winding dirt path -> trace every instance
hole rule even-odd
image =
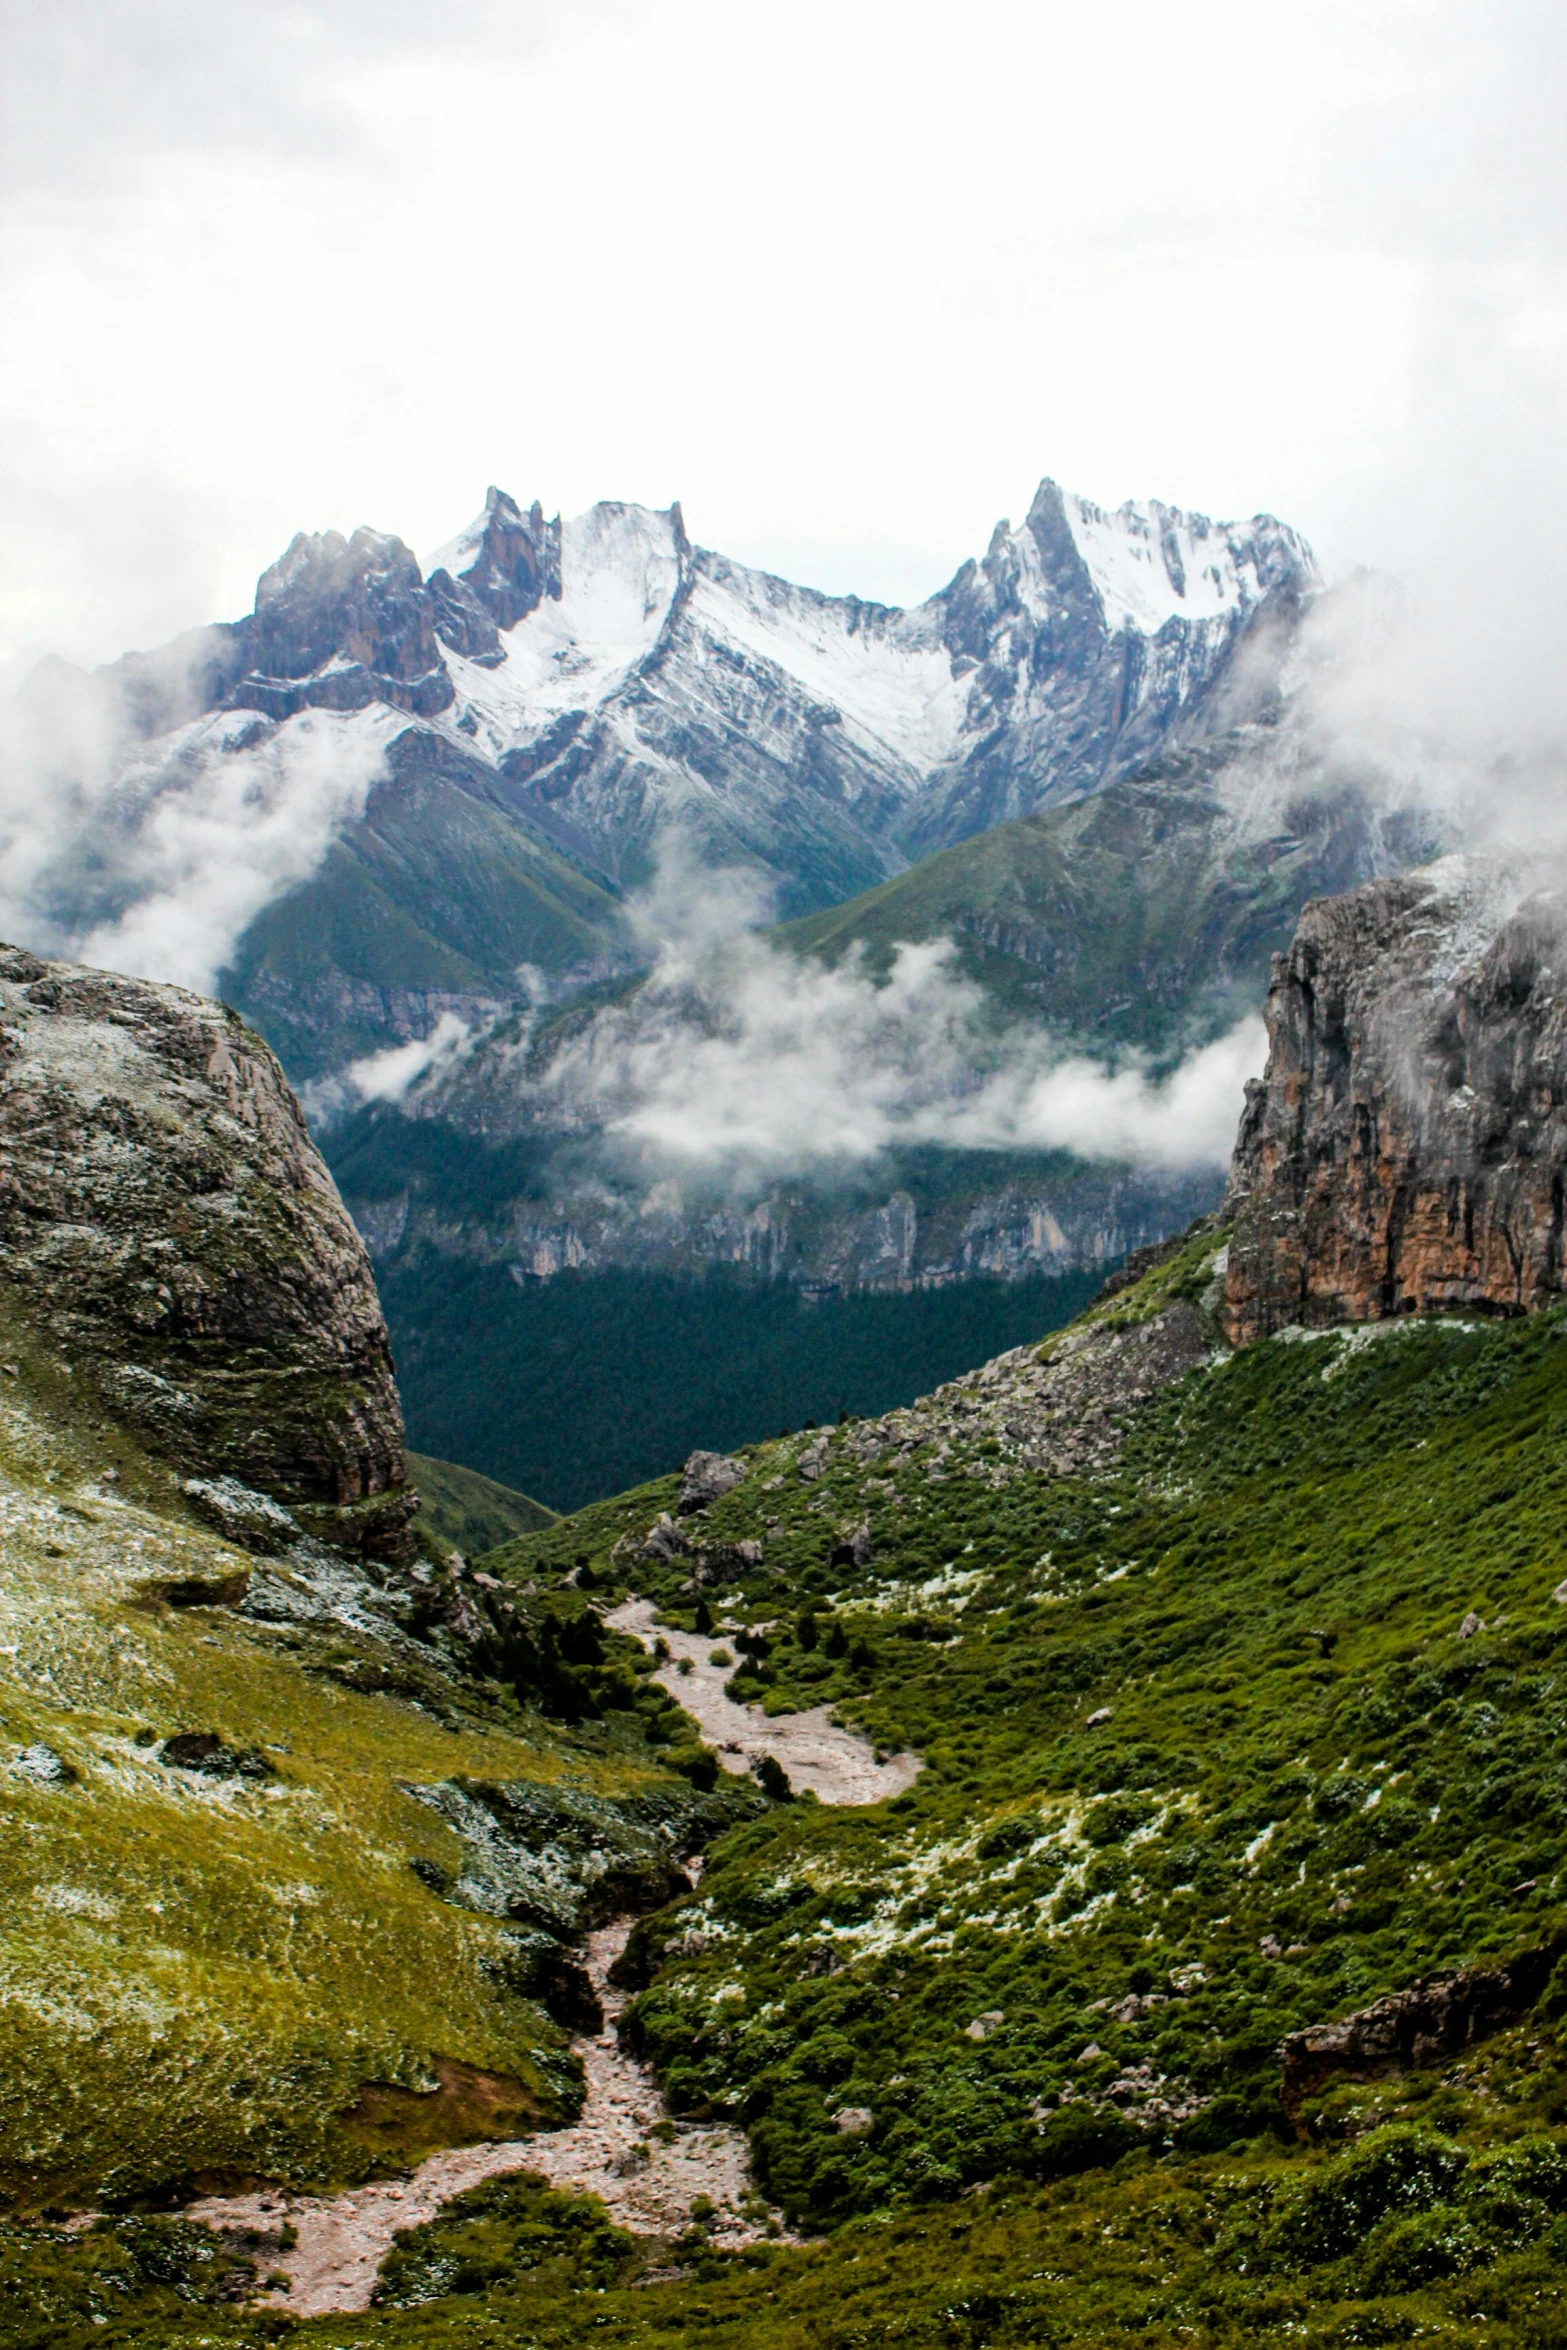
[[[584,2070],[586,2093],[581,2116],[571,2127],[523,2139],[447,2149],[427,2159],[403,2182],[379,2182],[330,2197],[295,2196],[278,2190],[203,2199],[186,2207],[185,2217],[211,2226],[256,2259],[260,2273],[290,2280],[257,2298],[302,2317],[364,2311],[396,2232],[425,2223],[453,2198],[490,2178],[526,2170],[561,2188],[598,2194],[617,2223],[640,2235],[676,2236],[688,2225],[693,2201],[705,2195],[716,2208],[707,2233],[721,2247],[748,2243],[780,2224],[751,2195],[744,2133],[725,2125],[673,2125],[673,2137],[654,2135],[670,2119],[650,2071],[619,2048],[615,2025],[628,2000],[607,1981],[633,1922],[627,1917],[588,1936],[586,1965],[605,2014],[602,2033],[572,2042]],[[772,1753],[796,1787],[832,1804],[870,1804],[904,1791],[922,1765],[907,1753],[878,1764],[866,1740],[830,1720],[827,1706],[769,1721],[758,1707],[740,1706],[725,1693],[726,1669],[708,1661],[721,1641],[660,1626],[652,1603],[631,1600],[605,1619],[650,1648],[662,1637],[671,1654],[656,1676],[691,1716],[728,1771],[746,1772],[760,1755]],[[298,2237],[286,2250],[280,2240],[286,2226]]]
[[[443,2150],[425,2161],[405,2182],[379,2182],[325,2199],[270,2191],[193,2202],[183,2216],[213,2227],[256,2260],[262,2274],[286,2274],[290,2286],[262,2294],[261,2301],[306,2316],[363,2311],[368,2306],[379,2269],[398,2230],[426,2223],[452,2198],[492,2177],[528,2170],[557,2187],[599,2195],[616,2223],[638,2234],[672,2237],[688,2227],[693,2200],[706,2195],[717,2209],[706,2230],[714,2244],[731,2247],[757,2240],[771,2215],[751,2201],[745,2137],[726,2125],[678,2125],[667,2144],[652,2133],[668,2114],[650,2071],[620,2050],[614,2028],[628,1997],[608,1985],[608,1971],[627,1941],[631,1920],[623,1919],[588,1936],[587,1970],[604,2007],[603,2033],[572,2043],[585,2069],[586,2095],[580,2120],[568,2128],[524,2139]],[[285,2225],[297,2231],[297,2242],[285,2251],[280,2240]]]
[[[671,1653],[654,1676],[695,1721],[727,1770],[747,1773],[761,1755],[772,1754],[797,1790],[813,1792],[826,1804],[874,1804],[906,1791],[923,1768],[919,1756],[905,1752],[878,1763],[866,1739],[832,1720],[828,1705],[769,1719],[758,1706],[741,1705],[728,1696],[725,1683],[734,1666],[712,1665],[711,1653],[726,1645],[723,1634],[694,1635],[660,1624],[652,1601],[630,1600],[604,1618],[609,1627],[633,1635],[650,1652],[660,1638]]]

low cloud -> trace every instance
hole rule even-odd
[[[307,1084],[300,1095],[311,1123],[324,1124],[354,1108],[371,1103],[400,1104],[418,1082],[443,1076],[466,1054],[476,1034],[472,1024],[450,1011],[443,1013],[429,1035],[358,1058],[338,1074]]]
[[[115,687],[61,667],[45,686],[12,707],[0,747],[0,933],[50,953],[211,993],[247,927],[276,899],[314,873],[342,828],[360,817],[382,765],[388,727],[368,712],[348,721],[326,712],[306,712],[276,728],[248,713],[231,713],[190,724],[139,755]]]
[[[883,979],[850,956],[834,967],[796,958],[752,935],[697,956],[669,948],[636,998],[605,1010],[566,1044],[540,1079],[511,1078],[532,1097],[538,1122],[622,1138],[653,1163],[757,1179],[866,1161],[896,1147],[933,1144],[962,1149],[1058,1151],[1175,1171],[1224,1166],[1230,1156],[1247,1078],[1260,1073],[1266,1049],[1262,1020],[1253,1015],[1161,1076],[1132,1056],[1111,1069],[1035,1029],[998,1023],[984,991],[961,972],[951,940],[901,945]]]

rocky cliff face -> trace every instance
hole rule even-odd
[[[1271,1049],[1265,1078],[1250,1088],[1230,1185],[1234,1228],[1224,1313],[1229,1337],[1240,1344],[1292,1323],[1310,1326],[1434,1311],[1499,1316],[1527,1313],[1561,1295],[1567,1136],[1567,896],[1556,888],[1524,896],[1499,870],[1458,858],[1306,907],[1289,955],[1276,958],[1267,1014]]]
[[[201,997],[0,948],[0,1306],[9,1350],[53,1365],[176,1465],[260,1489],[325,1538],[396,1560],[409,1550],[401,1415],[387,1337],[368,1260],[274,1056],[233,1013]]]
[[[984,1277],[1013,1280],[1109,1265],[1210,1209],[1221,1189],[1218,1176],[1046,1160],[1025,1172],[968,1165],[962,1152],[927,1153],[905,1186],[894,1179],[774,1183],[762,1198],[746,1200],[666,1180],[642,1189],[578,1150],[579,1181],[567,1189],[573,1154],[560,1151],[561,1193],[506,1197],[508,1165],[459,1128],[409,1133],[393,1112],[328,1139],[351,1211],[382,1273],[433,1256],[506,1265],[520,1282],[547,1281],[564,1272],[632,1269],[698,1278],[716,1266],[815,1295],[913,1292]],[[402,1181],[388,1182],[398,1154],[405,1168]]]

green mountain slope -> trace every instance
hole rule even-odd
[[[597,1838],[638,1840],[620,1808],[628,1798],[689,1812],[693,1793],[644,1743],[629,1676],[578,1675],[578,1708],[521,1671],[503,1681],[464,1670],[432,1626],[411,1639],[395,1607],[324,1554],[264,1558],[199,1523],[180,1480],[78,1404],[64,1375],[26,1372],[8,1382],[0,1419],[0,1607],[6,1635],[0,1655],[0,1982],[0,2191],[23,2204],[170,2195],[247,2176],[357,2177],[417,2150],[572,2112],[581,2094],[576,2064],[528,1972],[527,1937],[506,1919],[443,1897],[465,1868],[463,1839],[425,1796],[463,1775],[516,1781],[598,1806]],[[604,1704],[623,1708],[613,1737],[594,1719]],[[380,2112],[364,2097],[367,2082],[387,2087]],[[586,1711],[580,1729],[549,1716]]]
[[[950,936],[958,946],[960,967],[983,986],[1001,1012],[1039,1018],[1098,1045],[1136,1044],[1158,1052],[1220,1030],[1254,1007],[1264,991],[1271,954],[1286,947],[1305,899],[1344,889],[1367,873],[1432,852],[1413,832],[1381,820],[1354,792],[1307,776],[1279,810],[1279,829],[1264,838],[1236,795],[1234,778],[1258,752],[1248,739],[1170,756],[1088,798],[983,833],[838,907],[787,925],[774,935],[798,952],[835,960],[858,947],[874,971],[885,969],[898,942]]]
[[[1469,2160],[1567,2112],[1551,2019],[1567,2007],[1561,1828],[1567,1722],[1557,1694],[1567,1615],[1554,1595],[1566,1571],[1567,1319],[1558,1311],[1502,1328],[1422,1322],[1273,1341],[1186,1374],[1125,1414],[1117,1454],[1092,1476],[1017,1474],[1005,1432],[1009,1378],[961,1383],[923,1414],[758,1449],[742,1482],[704,1514],[703,1548],[760,1542],[766,1562],[736,1589],[709,1583],[719,1623],[757,1629],[740,1684],[776,1711],[832,1699],[885,1749],[914,1744],[926,1771],[883,1816],[784,1805],[713,1852],[699,1892],[644,1933],[636,2025],[678,2109],[744,2118],[765,2188],[810,2227],[1008,2177],[1074,2172],[1132,2155],[1217,2149],[1281,2165],[1271,2197],[1307,2192],[1318,2153],[1396,2119],[1437,2124]],[[1284,2036],[1405,1991],[1420,1976],[1521,1960],[1527,2028],[1377,2080],[1326,2077],[1298,2105],[1301,2151],[1279,2093]],[[516,1575],[585,1552],[690,1623],[692,1561],[638,1548],[669,1484],[571,1519],[488,1562]],[[1126,1333],[1201,1307],[1217,1234],[1098,1312]],[[872,1563],[848,1564],[847,1528],[868,1530]],[[1549,2199],[1528,2220],[1536,2238],[1551,2227]]]
[[[409,1476],[420,1494],[420,1524],[428,1527],[438,1538],[470,1556],[499,1547],[519,1535],[553,1523],[556,1513],[513,1488],[456,1463],[410,1452],[407,1456]]]
[[[770,1714],[830,1699],[887,1747],[917,1743],[925,1771],[892,1805],[855,1811],[787,1801],[718,1839],[696,1892],[642,1922],[624,1963],[640,1989],[631,2020],[678,2113],[743,2121],[763,2184],[820,2243],[717,2253],[694,2226],[675,2247],[620,2237],[586,2206],[521,2180],[492,2182],[403,2239],[368,2315],[307,2322],[296,2338],[324,2346],[722,2342],[739,2350],[859,2350],[860,2344],[1328,2346],[1419,2341],[1548,2350],[1567,2316],[1567,1924],[1562,1897],[1564,1554],[1567,1312],[1482,1328],[1423,1320],[1207,1352],[1219,1233],[1207,1229],[1073,1328],[885,1419],[757,1447],[734,1489],[645,1542],[678,1490],[671,1478],[505,1547],[486,1568],[544,1589],[587,1560],[612,1594],[632,1582],[689,1627],[697,1597]],[[146,2238],[131,2221],[84,2240],[37,2229],[0,2233],[20,2312],[0,2341],[263,2342],[279,2320],[222,2313],[189,2245]],[[1370,2010],[1371,2030],[1289,2036]],[[58,2312],[48,2333],[20,2316],[25,2296]],[[1290,2041],[1291,2098],[1280,2099],[1280,2044]],[[1064,1425],[1065,1393],[1096,1406]]]
[[[5,1040],[0,1112],[0,2200],[30,2210],[179,2199],[197,2182],[294,2178],[335,2184],[435,2147],[571,2114],[582,2097],[582,2072],[555,2013],[582,2012],[565,1950],[601,1912],[667,1898],[675,1859],[759,1797],[697,1790],[714,1772],[662,1690],[643,1691],[578,1593],[503,1594],[410,1525],[401,1410],[371,1270],[274,1060],[231,1012],[191,994],[0,951]],[[504,1533],[548,1516],[516,1498],[484,1515]]]
[[[313,877],[270,906],[246,931],[225,991],[272,1042],[297,1082],[340,1068],[349,1058],[432,1028],[441,998],[512,1000],[520,964],[554,975],[585,975],[628,957],[628,935],[616,895],[539,836],[500,798],[486,770],[430,736],[409,733],[390,746],[388,778],[373,788],[363,818],[332,845]]]

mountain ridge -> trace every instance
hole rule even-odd
[[[40,945],[110,947],[186,808],[208,812],[211,855],[244,854],[249,817],[223,796],[230,772],[276,795],[309,759],[364,774],[359,793],[306,791],[322,840],[308,871],[285,865],[229,943],[232,993],[265,1024],[283,1016],[268,971],[285,972],[297,998],[283,1042],[296,1075],[315,1076],[372,1040],[406,1042],[436,992],[506,997],[523,963],[567,985],[637,960],[621,905],[677,841],[698,866],[741,865],[763,878],[784,915],[805,914],[882,880],[932,845],[1106,782],[1182,732],[1201,731],[1266,697],[1291,630],[1321,583],[1309,547],[1272,517],[1223,526],[1150,502],[1107,513],[1045,481],[1021,526],[999,525],[989,549],[922,605],[905,610],[801,588],[692,545],[680,514],[607,501],[564,523],[492,489],[477,521],[422,568],[400,539],[371,530],[298,536],[260,579],[253,613],[84,676],[47,663],[22,694],[23,751],[48,772],[66,819],[27,899]],[[500,925],[470,921],[475,854],[515,876]],[[398,807],[412,795],[422,803],[417,857]],[[316,940],[314,965],[287,944],[302,925]],[[409,964],[442,970],[421,987]]]

